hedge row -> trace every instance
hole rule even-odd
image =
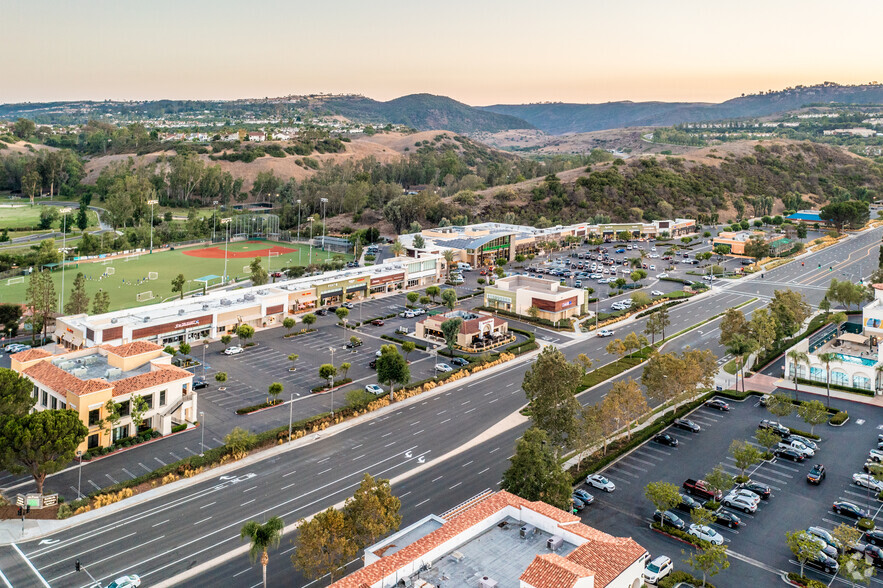
[[[339,380],[335,380],[334,385],[334,389],[348,384],[354,381],[350,378],[346,378]],[[318,393],[330,389],[327,385],[323,384],[312,388],[311,391],[313,393]]]
[[[845,411],[838,411],[828,422],[833,425],[839,425],[845,422],[849,417],[848,413]]]
[[[664,308],[670,308],[679,304],[686,302],[686,299],[679,299],[668,302],[658,306],[653,307],[636,315],[636,318],[642,318],[649,315],[654,313]]]
[[[187,423],[181,423],[183,424],[176,425],[172,427],[171,432],[172,434],[177,433],[186,430],[187,426],[188,426]]]
[[[386,340],[394,342],[400,344],[406,343],[406,340],[385,334],[380,336],[380,338]],[[414,342],[416,348],[426,352],[427,347],[425,344]]]
[[[686,572],[679,570],[675,570],[658,582],[658,588],[673,588],[681,583],[685,583],[692,586],[702,586],[702,580]],[[707,580],[704,585],[707,588],[714,588],[716,587]]]
[[[797,572],[790,572],[786,575],[790,581],[804,588],[827,588],[827,584],[798,574]]]
[[[707,542],[676,528],[669,526],[663,527],[659,522],[654,522],[650,524],[652,528],[682,540],[697,547],[704,547],[709,542]]]
[[[831,383],[829,388],[847,392],[867,396],[875,396],[875,392],[872,390],[867,390]],[[829,386],[826,383],[809,380],[802,378],[797,378],[798,383],[801,384],[815,386]]]
[[[259,404],[241,408],[236,410],[236,413],[240,415],[247,414],[261,409],[270,407],[275,406],[282,403],[283,401],[278,399],[274,399],[269,401],[265,401]]]

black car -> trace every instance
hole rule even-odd
[[[328,312],[336,312],[338,309],[338,307],[336,306],[331,306],[327,307],[327,309]]]
[[[744,483],[739,486],[741,488],[746,489],[758,495],[761,499],[766,500],[771,496],[771,488],[767,485],[749,480],[748,482]]]
[[[865,532],[862,538],[862,541],[878,546],[883,545],[883,530],[879,530],[875,529],[875,530]]]
[[[376,359],[369,362],[368,367],[371,369],[376,369]]]
[[[680,530],[684,530],[686,526],[685,521],[670,511],[661,512],[657,510],[653,516],[653,520],[660,523],[664,526],[670,526]]]
[[[869,514],[864,510],[852,503],[845,501],[838,501],[833,504],[832,509],[835,513],[851,518],[857,519],[868,518]]]
[[[468,365],[469,365],[469,361],[464,358],[459,357],[455,357],[450,359],[449,363],[457,367],[462,367]]]
[[[830,574],[835,573],[839,568],[837,561],[829,557],[820,551],[815,556],[807,559],[805,563],[806,566],[812,567]]]
[[[684,512],[690,513],[694,509],[702,507],[703,505],[702,503],[692,498],[692,497],[681,494],[680,497],[680,503],[674,507]]]
[[[701,427],[697,424],[689,419],[678,418],[673,421],[673,426],[677,428],[695,433],[700,431]]]
[[[363,341],[360,339],[352,339],[346,343],[346,348],[354,348],[362,345]]]
[[[715,399],[708,400],[705,404],[707,407],[716,409],[720,411],[729,411],[730,409],[729,404],[720,399],[714,398]]]
[[[673,447],[677,447],[679,442],[678,443],[678,439],[669,434],[665,433],[659,433],[653,437],[653,441],[665,445]]]
[[[807,482],[812,484],[819,485],[821,481],[825,479],[826,475],[826,469],[824,465],[820,464],[815,464],[807,476]]]
[[[320,308],[314,313],[319,316],[324,316],[328,315],[328,310],[324,308]]]
[[[203,389],[208,387],[208,383],[203,379],[199,378],[194,380],[192,385],[192,389],[195,390]]]
[[[805,459],[804,455],[800,453],[793,449],[783,449],[779,448],[781,449],[776,449],[774,453],[777,457],[781,457],[792,461],[800,463]]]
[[[854,545],[853,550],[863,553],[867,559],[876,567],[883,568],[883,551],[881,548],[874,545],[860,545]]]
[[[736,515],[722,508],[721,508],[713,513],[714,517],[714,521],[718,524],[727,526],[730,528],[737,528],[741,523],[741,519]]]
[[[776,421],[772,421],[767,419],[763,419],[759,424],[759,428],[764,429],[769,429],[781,436],[785,437],[790,435],[790,430]]]

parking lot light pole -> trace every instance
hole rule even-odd
[[[75,452],[79,462],[78,473],[78,482],[77,491],[78,499],[83,497],[81,493],[81,485],[82,463],[82,457],[83,453],[80,449]]]
[[[153,227],[154,209],[154,205],[158,203],[157,199],[147,200],[147,204],[150,205],[151,209],[150,234],[150,247],[149,251],[152,255],[153,243]]]
[[[327,208],[328,198],[321,198],[320,201],[322,205],[323,211],[323,231],[322,250],[325,251],[326,249],[326,232],[327,212]]]
[[[72,209],[69,207],[64,207],[60,209],[63,221],[63,243],[61,251],[62,280],[61,285],[61,293],[60,291],[61,301],[59,311],[63,313],[64,303],[64,283],[65,267],[66,245],[66,219],[68,214]]]
[[[311,216],[308,220],[310,228],[309,249],[309,261],[308,265],[312,266],[312,229],[314,220]]]
[[[334,373],[332,370],[331,381],[331,414],[332,420],[334,417]],[[334,366],[334,359],[333,361],[334,353],[334,346],[329,347],[331,354],[331,361],[332,369]]]
[[[206,427],[204,412],[200,411],[199,413],[200,419],[201,434],[200,455],[201,457],[204,456],[204,441],[205,425]]]
[[[288,437],[289,443],[291,440],[292,431],[292,427],[293,407],[294,393],[290,393],[290,409],[289,418]]]

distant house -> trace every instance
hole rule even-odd
[[[222,140],[225,141],[240,141],[241,139],[240,134],[237,130],[237,132],[226,134],[221,136]]]
[[[252,142],[262,142],[266,140],[266,133],[259,131],[247,132],[248,140]]]
[[[832,223],[824,220],[820,217],[820,211],[814,210],[801,210],[786,217],[786,219],[795,222],[811,224],[817,223],[821,225],[828,225]]]

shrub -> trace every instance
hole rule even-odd
[[[188,427],[186,423],[184,423],[177,425],[173,426],[171,431],[172,433],[176,433],[184,430]]]
[[[653,522],[651,526],[655,529],[680,539],[695,546],[701,547],[708,542],[703,541],[698,538],[676,528],[669,526],[663,528],[661,524],[657,522]]]
[[[334,387],[337,388],[341,386],[346,385],[352,382],[352,378],[344,378],[342,379],[335,379],[334,383]],[[330,389],[327,384],[322,384],[311,389],[311,392],[315,393]]]
[[[686,583],[693,586],[701,586],[702,582],[701,579],[681,570],[675,570],[658,582],[658,588],[673,588],[681,583]],[[715,586],[707,581],[706,580],[705,587],[708,588],[715,588]]]
[[[790,434],[799,435],[811,439],[816,440],[820,440],[820,437],[818,435],[807,432],[794,428],[789,427]]]
[[[874,520],[867,518],[862,518],[857,521],[856,526],[860,529],[864,531],[869,531],[875,529],[875,524]]]
[[[788,579],[797,584],[806,588],[827,588],[827,584],[813,579],[802,576],[795,572],[788,572]]]
[[[275,399],[268,402],[266,401],[259,404],[238,409],[237,409],[236,413],[240,415],[249,413],[265,408],[278,405],[282,403],[283,400]]]
[[[847,411],[839,411],[830,419],[829,423],[833,425],[839,425],[844,423],[849,418]]]

